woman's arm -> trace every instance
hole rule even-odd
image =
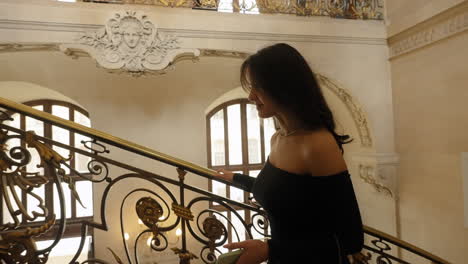
[[[233,183],[235,183],[240,186],[241,189],[248,192],[252,192],[253,186],[255,182],[256,178],[246,175],[238,173],[234,173],[233,179]]]
[[[256,179],[256,178],[246,175],[238,173],[234,173],[230,171],[223,169],[219,169],[215,175],[213,175],[217,178],[230,182],[234,183],[235,185],[243,190],[248,192],[252,192],[253,186]]]
[[[363,248],[364,242],[364,235],[362,219],[352,183],[350,177],[346,177],[346,182],[341,186],[340,191],[337,195],[341,198],[337,200],[337,234],[342,244],[345,254],[352,254],[360,252]]]

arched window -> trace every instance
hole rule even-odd
[[[224,169],[256,177],[261,169],[262,169],[266,159],[270,152],[270,139],[276,129],[272,118],[262,119],[258,117],[256,106],[245,99],[237,99],[222,104],[210,111],[206,116],[207,124],[208,162],[208,167],[214,169],[224,168]],[[249,195],[241,189],[223,184],[216,181],[209,181],[209,188],[210,192],[241,202],[247,202]],[[243,230],[240,222],[236,221],[226,209],[218,204],[212,203],[210,207],[218,211],[222,211],[225,216],[232,221],[237,230]],[[240,208],[236,208],[241,216],[249,223],[250,213]],[[234,242],[232,234],[234,230],[229,229],[229,238],[227,243]],[[239,234],[241,240],[246,238],[245,234]],[[257,238],[263,237],[260,233]],[[225,226],[228,226],[225,221]]]
[[[66,183],[62,183],[66,207],[65,216],[67,219],[67,224],[64,237],[69,239],[62,239],[58,246],[60,248],[68,248],[72,245],[69,253],[73,256],[76,251],[75,245],[78,245],[81,235],[81,220],[93,220],[93,187],[92,182],[85,180],[68,168],[62,166],[65,170],[66,174],[72,177],[75,183],[76,189],[85,208],[80,205],[70,191],[69,187]],[[21,114],[16,113],[12,115],[13,121],[4,122],[5,124],[11,126],[27,131],[34,131],[37,135],[42,136],[67,145],[81,149],[85,149],[80,141],[85,141],[90,139],[70,131],[38,120]],[[77,123],[90,127],[91,123],[88,112],[79,106],[67,102],[54,100],[37,100],[23,103],[34,108]],[[57,188],[52,180],[40,188],[34,189],[34,193],[38,195],[45,201],[45,205],[50,215],[55,214],[57,220],[64,216],[61,215]],[[74,158],[68,162],[70,167],[85,175],[88,170],[87,166],[90,159],[85,156],[73,153],[68,150],[56,146],[52,146],[54,150],[67,159],[72,154]],[[35,166],[40,163],[40,158],[35,149],[28,148],[32,156],[32,160],[27,167],[27,172],[38,172],[48,178],[43,169]],[[37,208],[37,200],[33,199],[16,186],[16,192],[21,195],[21,201],[30,213]],[[43,248],[50,243],[57,231],[53,229],[39,238],[38,247]],[[2,201],[2,206],[0,207],[1,223],[9,223],[12,219],[4,202]],[[25,143],[18,140],[9,141],[9,147],[19,146],[26,147]],[[40,225],[45,219],[43,217],[36,219],[35,224]],[[89,246],[89,238],[82,253],[87,254],[86,246]],[[59,255],[64,257],[67,253],[60,250]],[[21,219],[24,225],[26,223],[26,219]],[[54,249],[51,256],[53,257],[54,252],[59,250]],[[92,228],[88,233],[92,236]]]

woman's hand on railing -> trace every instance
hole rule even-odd
[[[231,250],[234,249],[238,249],[242,248],[244,250],[242,254],[236,263],[237,264],[258,264],[262,263],[268,259],[269,255],[269,250],[268,243],[260,240],[247,240],[240,242],[236,243],[232,243],[222,246]]]
[[[216,178],[218,178],[231,182],[233,182],[234,173],[230,171],[224,169],[220,169],[215,171],[217,172],[215,175]]]

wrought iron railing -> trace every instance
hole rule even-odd
[[[85,2],[124,4],[139,4],[172,7],[180,7],[213,10],[217,10],[224,9],[224,11],[230,10],[233,12],[250,13],[254,12],[263,13],[271,13],[294,14],[301,16],[328,16],[336,18],[357,19],[364,19],[383,20],[384,0],[81,0]]]
[[[228,228],[233,228],[236,233],[244,231],[247,239],[254,238],[254,234],[269,238],[267,214],[254,202],[241,203],[209,192],[185,183],[185,177],[188,172],[233,186],[231,183],[214,178],[214,171],[167,155],[90,128],[74,123],[8,100],[0,98],[0,106],[4,109],[0,113],[0,166],[1,170],[0,195],[13,221],[0,225],[0,263],[46,263],[50,253],[63,237],[68,221],[64,216],[66,207],[62,182],[66,184],[77,201],[81,201],[78,193],[75,188],[74,179],[81,178],[94,183],[104,184],[100,206],[93,211],[99,214],[92,219],[81,219],[79,222],[81,230],[81,243],[70,263],[75,263],[83,248],[85,239],[90,228],[110,233],[106,211],[109,201],[109,195],[115,186],[130,179],[139,180],[145,183],[143,187],[132,189],[122,195],[122,200],[117,201],[120,206],[120,227],[119,234],[124,255],[120,255],[110,248],[113,258],[109,260],[92,258],[80,263],[139,263],[139,246],[144,236],[150,235],[148,242],[153,252],[169,251],[167,232],[180,227],[181,231],[180,246],[169,248],[179,257],[179,263],[215,263],[220,248],[227,240]],[[380,264],[399,263],[449,263],[421,249],[365,225],[366,243],[363,252],[352,256],[356,263],[376,263]],[[85,136],[90,139],[82,142],[85,148],[77,148],[4,124],[5,121],[11,119],[12,113],[19,113]],[[173,179],[109,158],[109,147],[115,148],[173,166],[177,170],[178,180]],[[48,204],[35,194],[34,190],[50,181],[57,187],[61,218],[56,220],[56,215],[46,210]],[[134,213],[145,227],[131,236],[135,238],[132,245],[127,240],[124,222],[128,211],[124,205],[128,205],[130,196],[134,199]],[[82,155],[88,157],[88,173],[76,171],[67,164],[67,159],[59,155],[51,146],[67,149],[75,155]],[[238,231],[231,221],[218,211],[211,209],[206,205],[213,202],[219,204],[234,215],[241,222],[243,230]],[[18,197],[15,187],[20,188],[24,196],[30,196],[36,199],[39,204],[37,211],[29,212]],[[40,167],[44,167],[44,175],[27,171],[26,167],[31,161],[31,148],[40,156]],[[52,232],[53,243],[45,248],[37,249],[36,243],[46,232]],[[420,261],[410,262],[402,258],[402,251],[415,257],[419,257]],[[236,212],[241,209],[251,211],[250,219],[244,219]],[[24,144],[9,148],[9,143],[14,139],[20,139]],[[198,252],[188,246],[189,242],[200,244]],[[188,200],[188,194],[194,194],[195,198]],[[38,217],[45,217],[44,221],[37,222]],[[69,173],[65,172],[64,167],[68,167]],[[98,240],[94,243],[107,243]]]

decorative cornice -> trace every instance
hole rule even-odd
[[[201,50],[200,56],[213,57],[224,57],[237,58],[244,59],[248,57],[248,56],[252,54],[247,52],[231,51],[225,50],[207,49],[201,49],[200,52]]]
[[[468,2],[463,3],[435,16],[428,20],[398,34],[389,38],[388,42],[390,50],[390,59],[393,59],[399,56],[410,53],[414,51],[434,43],[448,38],[465,31],[468,29]]]
[[[103,25],[91,24],[84,24],[64,23],[48,22],[30,21],[18,20],[0,19],[0,29],[26,30],[41,31],[67,32],[85,32],[99,29]]]
[[[305,42],[318,43],[352,44],[379,45],[387,45],[386,40],[382,38],[368,38],[362,37],[340,36],[307,35],[289,34],[262,33],[252,32],[237,32],[219,31],[197,30],[169,29],[160,29],[166,33],[170,33],[182,38],[198,38],[221,39],[246,40],[275,41]]]
[[[382,38],[353,37],[347,36],[331,36],[309,35],[287,34],[262,33],[242,32],[221,31],[203,30],[173,29],[163,28],[159,28],[158,32],[175,36],[179,38],[197,38],[220,39],[243,40],[278,41],[302,42],[321,43],[350,44],[379,45],[387,45],[386,39]],[[28,30],[41,31],[47,31],[73,33],[81,33],[99,29],[103,25],[83,24],[62,23],[10,20],[0,19],[0,29]]]
[[[58,44],[46,43],[43,44],[39,43],[0,43],[0,53],[14,52],[35,51],[59,51],[60,49]]]

